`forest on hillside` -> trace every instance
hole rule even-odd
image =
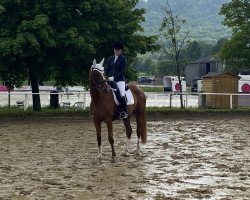
[[[187,24],[185,28],[191,31],[189,37],[191,40],[202,41],[210,44],[214,44],[221,38],[229,38],[231,35],[231,30],[226,27],[222,25],[223,17],[218,14],[220,9],[223,4],[229,2],[229,0],[168,0],[172,9],[173,13],[178,15],[187,21]],[[146,35],[158,34],[159,30],[163,17],[163,12],[162,7],[166,7],[166,0],[140,0],[138,7],[146,10],[145,18],[146,22],[143,22],[143,26],[145,30]]]

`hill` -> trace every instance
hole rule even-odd
[[[169,0],[173,13],[178,15],[187,21],[186,29],[192,29],[190,35],[190,39],[201,41],[212,44],[216,43],[217,40],[221,38],[229,38],[232,32],[226,27],[222,25],[223,17],[218,14],[221,6],[225,3],[229,2],[229,0]],[[163,14],[162,7],[166,7],[166,0],[140,0],[138,7],[146,9],[145,17],[146,21],[142,24],[145,29],[145,34],[148,35],[154,34],[158,34],[159,32],[160,25],[164,15]]]

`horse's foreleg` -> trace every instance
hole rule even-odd
[[[125,153],[129,152],[128,151],[130,146],[130,140],[132,132],[132,128],[130,124],[130,119],[129,117],[125,119],[123,119],[123,122],[126,129],[127,141],[126,140]]]
[[[114,147],[114,142],[113,133],[113,129],[112,120],[108,120],[106,123],[108,131],[108,139],[110,143],[112,151],[112,159],[113,161],[116,155]]]
[[[96,128],[97,138],[98,145],[99,151],[98,157],[101,158],[102,158],[102,154],[101,139],[101,122],[96,120],[94,122]]]

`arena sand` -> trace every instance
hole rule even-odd
[[[132,122],[133,132],[131,142],[131,148],[127,156],[123,156],[125,141],[126,141],[125,130],[121,122],[114,122],[114,129],[115,147],[117,155],[115,162],[110,161],[111,151],[107,136],[107,131],[104,125],[102,135],[103,157],[100,161],[97,157],[98,151],[94,126],[91,119],[81,118],[74,119],[70,118],[18,119],[6,119],[0,121],[0,200],[34,200],[50,199],[55,200],[68,200],[72,199],[81,200],[88,200],[151,199],[161,200],[165,199],[172,200],[204,199],[227,200],[245,200],[250,199],[250,181],[249,177],[250,159],[249,141],[250,137],[250,117],[241,117],[235,118],[196,118],[190,119],[186,118],[162,118],[148,121],[148,143],[141,146],[141,153],[138,157],[135,152],[137,139],[135,132],[136,124]]]

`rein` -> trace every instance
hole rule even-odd
[[[93,84],[95,85],[91,87],[91,88],[100,90],[100,86],[108,81],[106,80],[102,80],[104,81],[98,81],[100,82]]]

